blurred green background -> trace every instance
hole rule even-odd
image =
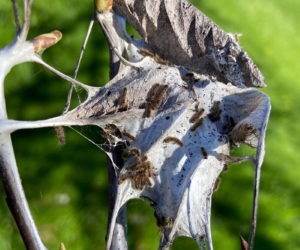
[[[243,34],[240,43],[256,63],[264,74],[268,87],[262,90],[271,97],[272,109],[266,140],[266,155],[262,173],[257,234],[255,249],[300,249],[300,156],[299,152],[300,126],[300,66],[299,62],[300,50],[299,26],[300,1],[292,0],[220,0],[216,1],[204,0],[194,0],[193,3],[227,32]],[[64,242],[67,249],[104,249],[107,220],[108,189],[105,155],[96,147],[70,129],[66,129],[67,144],[63,146],[59,145],[53,128],[21,131],[12,134],[15,152],[23,185],[33,214],[44,242],[51,249],[58,249],[60,241]],[[63,33],[64,37],[57,45],[47,50],[43,56],[44,60],[67,74],[72,75],[93,9],[92,1],[34,0],[32,22],[29,38],[57,29]],[[37,64],[26,63],[15,67],[6,79],[5,88],[9,118],[27,120],[41,119],[59,115],[65,103],[69,85]],[[231,166],[228,173],[223,174],[220,189],[214,195],[212,217],[212,230],[215,249],[240,249],[238,235],[242,234],[247,240],[250,226],[253,179],[254,173],[251,163]],[[144,202],[135,200],[128,203],[128,236],[130,249],[148,250],[157,248],[160,237],[151,208]],[[96,23],[85,53],[79,73],[78,80],[99,87],[108,81],[108,48],[101,30]],[[20,236],[5,201],[2,182],[0,188],[0,249],[6,250],[25,249]],[[12,42],[15,30],[10,0],[0,0],[0,48]],[[177,238],[172,249],[197,249],[195,242],[191,239]],[[100,134],[97,129],[89,127],[81,131],[91,136],[97,143],[101,142]],[[234,154],[246,154],[252,151],[246,147],[240,147]]]

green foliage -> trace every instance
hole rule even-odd
[[[265,76],[268,88],[262,90],[271,97],[272,111],[267,133],[266,156],[262,171],[261,190],[256,243],[256,249],[297,249],[300,245],[300,211],[299,185],[300,171],[297,167],[300,161],[299,147],[300,121],[299,115],[300,67],[296,55],[300,54],[299,20],[300,2],[293,0],[261,0],[221,0],[217,1],[201,0],[191,1],[227,32],[243,34],[240,43],[257,64]],[[33,214],[43,239],[49,249],[58,249],[61,241],[65,243],[67,249],[104,249],[108,207],[108,193],[106,163],[105,155],[96,147],[71,130],[66,128],[66,145],[60,147],[53,128],[15,132],[13,136],[16,156],[23,185]],[[62,1],[58,0],[46,1],[35,0],[33,4],[32,26],[30,31],[29,38],[57,29],[63,33],[63,40],[45,52],[44,58],[49,64],[72,76],[92,12],[93,1]],[[68,84],[36,64],[27,63],[14,68],[5,81],[6,98],[9,117],[15,119],[29,120],[46,118],[61,114],[67,95]],[[254,173],[252,164],[248,163],[230,167],[229,173],[223,174],[220,188],[214,195],[212,217],[212,226],[215,249],[239,249],[239,233],[247,239],[250,227],[252,190]],[[131,249],[156,249],[160,237],[151,208],[144,202],[133,200],[128,205],[128,222],[129,244]],[[101,30],[96,23],[79,72],[78,80],[99,87],[108,81],[108,48]],[[25,249],[20,236],[5,201],[5,193],[0,185],[0,249],[6,250],[17,249]],[[15,29],[10,1],[0,0],[0,47],[7,45],[13,38]],[[175,241],[173,249],[196,249],[196,244],[191,239],[180,238]],[[100,134],[97,129],[88,127],[82,131],[101,144]],[[241,155],[253,152],[246,147],[242,147],[234,154]]]

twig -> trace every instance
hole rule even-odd
[[[253,250],[256,230],[257,215],[258,205],[259,188],[260,182],[260,174],[265,152],[265,138],[266,128],[268,121],[270,113],[271,108],[269,99],[267,99],[267,103],[266,104],[268,108],[267,108],[264,122],[262,127],[262,131],[261,135],[259,139],[256,156],[255,173],[254,188],[253,192],[252,213],[252,220],[250,233],[248,241],[249,245],[249,250]]]
[[[20,24],[19,14],[17,2],[16,0],[12,0],[14,15],[15,22],[16,26],[16,31],[17,35],[19,33],[21,29]]]
[[[40,57],[36,56],[34,61],[42,65],[49,70],[55,74],[68,81],[83,88],[84,89],[89,92],[89,91],[93,88],[89,86],[74,79],[57,70],[42,60]]]
[[[82,58],[83,54],[87,44],[94,22],[95,16],[95,12],[93,12],[93,15],[92,15],[85,39],[82,46],[81,50],[76,66],[73,77],[75,80],[77,77],[77,76],[79,68]],[[68,93],[67,101],[63,110],[62,114],[65,114],[69,109],[71,101],[74,84],[72,82]],[[75,87],[76,92],[78,97],[79,102],[81,103],[80,97]]]
[[[9,208],[15,220],[22,237],[27,249],[34,250],[46,250],[46,249],[42,242],[35,224],[30,211],[24,192],[16,163],[10,136],[8,133],[1,133],[0,138],[1,143],[0,150],[0,171],[5,191],[7,197],[6,200]]]
[[[249,242],[249,250],[253,250],[254,244],[255,235],[256,231],[257,214],[258,206],[259,189],[260,179],[260,167],[256,166],[255,176],[255,180],[253,194],[252,214],[252,218],[250,234],[248,242]]]
[[[31,14],[31,8],[33,0],[23,0],[24,12],[23,21],[23,25],[20,37],[20,41],[25,41],[28,34],[29,28],[30,28]]]

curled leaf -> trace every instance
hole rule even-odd
[[[143,1],[139,0],[115,0],[113,4],[113,9],[119,14],[125,17],[128,22],[141,34],[147,45],[161,57],[175,64],[184,66],[196,72],[213,76],[225,83],[230,82],[239,87],[251,87],[249,86],[261,87],[265,86],[264,77],[252,60],[236,41],[233,35],[225,32],[199,10],[186,0],[147,0]]]
[[[62,33],[60,31],[56,30],[49,33],[43,34],[32,39],[31,42],[33,44],[35,53],[41,53],[46,49],[54,45],[58,42],[59,42],[62,37]]]

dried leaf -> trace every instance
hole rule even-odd
[[[248,244],[246,240],[241,236],[243,235],[240,235],[241,249],[242,250],[248,250]]]
[[[257,67],[235,40],[234,36],[225,32],[199,10],[186,0],[147,0],[143,1],[137,0],[115,0],[113,3],[113,9],[119,14],[125,17],[128,22],[139,32],[144,39],[147,45],[157,54],[161,57],[175,64],[184,66],[196,72],[210,75],[225,83],[230,82],[239,87],[261,87],[265,86],[264,79],[261,73]]]

